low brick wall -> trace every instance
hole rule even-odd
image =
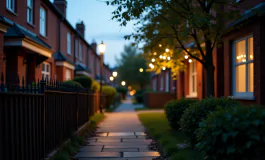
[[[146,107],[153,108],[160,108],[164,107],[165,104],[169,102],[169,101],[174,99],[174,94],[170,93],[145,93],[144,96],[144,104]]]

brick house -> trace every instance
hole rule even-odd
[[[164,92],[171,93],[175,93],[176,82],[171,76],[171,70],[169,69],[167,69],[162,71],[160,72],[162,73],[158,74],[152,73],[151,77],[152,77],[151,83],[153,91],[158,92]]]
[[[72,79],[76,76],[84,75],[96,78],[98,74],[99,76],[100,58],[97,52],[97,45],[94,41],[91,45],[84,39],[85,35],[85,24],[82,22],[78,23],[75,28],[69,23],[66,17],[66,12],[67,4],[66,0],[54,0],[54,4],[47,0],[0,0],[1,5],[0,8],[0,72],[3,72],[6,81],[10,83],[17,74],[18,76],[25,79],[26,83],[30,83],[43,77],[50,79],[55,79],[62,81]],[[109,68],[105,67],[105,73],[111,74]]]
[[[227,25],[227,31],[223,36],[223,42],[222,47],[215,48],[213,52],[213,60],[215,68],[215,97],[228,96],[232,96],[236,99],[245,104],[265,104],[265,84],[261,83],[265,81],[265,75],[262,71],[265,65],[262,61],[265,57],[263,53],[265,50],[265,45],[261,45],[265,40],[265,24],[264,20],[265,6],[265,0],[234,0],[238,3],[241,14],[240,18],[232,22]],[[186,66],[186,70],[184,72],[180,72],[177,78],[176,85],[176,90],[177,98],[183,97],[201,99],[206,95],[205,89],[206,91],[206,74],[201,64],[192,59],[190,60],[186,59],[184,62]],[[161,88],[159,82],[157,88]],[[188,44],[191,47],[195,44]],[[160,76],[164,76],[162,72]],[[153,77],[152,83],[154,83],[154,79]]]

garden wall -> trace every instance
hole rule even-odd
[[[175,99],[174,98],[174,94],[170,93],[153,93],[149,92],[151,93],[144,93],[144,104],[146,107],[153,108],[163,108],[165,104],[171,100]]]

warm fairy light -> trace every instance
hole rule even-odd
[[[158,57],[161,59],[164,57],[161,55]]]
[[[125,80],[124,82],[123,80],[121,83],[122,86],[125,86],[126,84]]]
[[[141,68],[140,67],[139,72],[143,72],[144,70],[145,69]]]
[[[149,67],[153,66],[152,62],[151,64],[150,62]]]
[[[164,51],[169,52],[169,49],[168,48]]]
[[[162,44],[159,44],[159,47],[162,47]]]
[[[157,55],[156,51],[155,53],[154,51],[154,55]]]
[[[168,57],[166,58],[169,60],[172,58]]]
[[[161,68],[164,70],[166,70],[166,67]]]
[[[151,61],[154,62],[155,62],[155,59],[153,57]]]
[[[166,56],[163,56],[164,61],[166,58]]]
[[[187,55],[185,55],[184,58],[187,59],[190,57]]]
[[[190,62],[188,63],[192,63],[192,59],[187,60]]]
[[[109,81],[113,81],[114,79],[115,78],[111,76],[109,79],[111,80]]]

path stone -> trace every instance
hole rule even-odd
[[[75,159],[80,160],[150,160],[159,156],[159,152],[153,152],[149,150],[148,145],[151,144],[152,140],[146,138],[145,129],[139,120],[137,115],[135,111],[134,112],[135,107],[144,107],[141,105],[133,105],[130,100],[126,100],[117,108],[115,112],[111,113],[106,113],[106,119],[100,124],[95,137],[91,137],[86,139],[87,145],[80,148],[80,152],[74,156]]]

